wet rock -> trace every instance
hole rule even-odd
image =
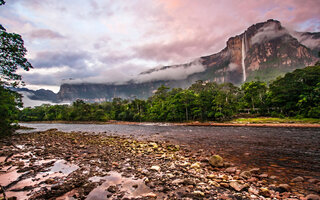
[[[269,187],[270,189],[276,191],[280,193],[289,192],[291,189],[289,185],[287,184],[280,184],[279,186],[271,185]]]
[[[144,194],[143,197],[152,198],[156,198],[157,196],[157,194],[151,192],[151,193]]]
[[[205,196],[204,192],[198,191],[194,191],[193,194],[197,196],[201,196],[201,197]]]
[[[112,193],[116,193],[118,190],[117,186],[113,185],[111,187],[110,185],[107,189],[108,192]]]
[[[201,166],[199,162],[195,162],[197,163],[194,163],[189,167],[197,169],[201,168]]]
[[[150,145],[149,146],[153,148],[153,149],[157,149],[158,147],[157,143],[152,142],[148,144]]]
[[[288,184],[280,184],[278,187],[281,193],[283,191],[284,192],[288,192],[292,189],[291,188]]]
[[[210,183],[208,184],[216,187],[220,187],[220,184],[215,181],[211,181],[211,180],[207,183]]]
[[[237,167],[228,167],[225,171],[229,173],[235,173],[237,169]]]
[[[265,197],[270,197],[271,195],[271,194],[268,188],[261,187],[259,190],[259,194]]]
[[[291,182],[303,182],[304,180],[304,178],[300,176],[297,177],[291,180]]]
[[[312,178],[307,181],[310,183],[316,184],[320,181],[318,179]]]
[[[157,171],[159,172],[161,168],[159,167],[161,166],[152,166],[150,169],[150,170]]]
[[[173,181],[172,180],[172,184],[176,185],[181,184],[185,183],[184,182],[184,180],[182,179],[177,179]]]
[[[47,178],[44,182],[47,184],[53,184],[57,182],[53,179],[51,178],[50,178],[48,180]]]
[[[305,199],[308,200],[320,200],[320,196],[315,194],[310,194],[306,196]]]
[[[249,171],[253,174],[258,174],[260,170],[260,168],[254,168],[250,170]]]
[[[252,177],[252,175],[250,171],[243,171],[240,175],[240,177],[245,178],[243,179],[248,179]]]
[[[180,146],[178,145],[168,145],[167,148],[167,150],[172,151],[179,151],[180,150]]]
[[[249,193],[257,195],[259,194],[259,190],[258,189],[254,187],[250,187],[248,190]]]
[[[214,167],[223,167],[224,164],[223,159],[221,156],[217,155],[214,155],[209,158],[209,163]]]
[[[216,178],[216,175],[214,174],[211,174],[207,175],[207,177],[208,179],[212,179]]]
[[[241,184],[236,181],[233,181],[229,183],[230,187],[239,192],[248,187],[248,185],[246,184]]]
[[[268,178],[268,174],[264,173],[265,174],[260,174],[259,177],[262,178]]]
[[[229,188],[229,184],[224,182],[223,182],[219,184],[222,185],[220,186],[227,188]]]

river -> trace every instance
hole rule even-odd
[[[22,123],[21,126],[32,127],[36,130],[22,130],[19,132],[42,131],[53,128],[66,132],[77,131],[102,133],[108,135],[114,135],[126,137],[132,137],[136,139],[155,140],[163,140],[179,144],[184,148],[188,148],[192,151],[198,151],[207,152],[208,155],[212,153],[219,154],[242,168],[247,168],[258,167],[270,175],[274,175],[289,180],[297,176],[311,176],[316,178],[320,178],[320,128],[260,127],[224,127],[202,126],[177,126],[165,124],[122,125],[108,124],[99,125],[91,124],[66,124]]]

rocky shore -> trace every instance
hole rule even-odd
[[[271,176],[259,168],[238,167],[236,163],[231,163],[219,156],[202,149],[192,149],[188,146],[181,146],[164,141],[137,140],[129,137],[117,137],[100,134],[77,132],[67,133],[52,129],[47,131],[24,134],[17,134],[10,138],[1,138],[0,143],[0,178],[1,192],[0,199],[147,199],[292,199],[310,200],[319,199],[320,181],[313,177],[303,176],[297,177],[286,183],[275,176]]]

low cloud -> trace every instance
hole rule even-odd
[[[294,37],[301,43],[307,47],[311,49],[316,49],[316,50],[320,49],[320,35],[319,33],[317,37],[316,35],[309,33],[305,33],[293,32]]]
[[[50,101],[34,100],[30,99],[31,95],[32,96],[34,95],[28,92],[18,92],[23,95],[22,99],[23,105],[24,108],[29,107],[42,106],[40,105],[46,104],[57,105],[58,103],[54,103]],[[59,103],[60,104],[71,104],[67,102],[63,102],[65,103]]]
[[[139,75],[135,81],[135,82],[140,83],[152,81],[163,80],[180,80],[185,79],[190,75],[196,73],[205,71],[206,67],[202,64],[201,59],[199,59],[189,64],[185,65],[183,65],[173,66],[169,68],[161,69],[154,71],[150,73],[144,73]]]
[[[228,66],[228,71],[234,71],[238,69],[239,67],[239,65],[235,63],[230,63]]]
[[[288,33],[289,32],[285,29],[280,29],[278,28],[276,23],[270,23],[272,24],[267,24],[260,28],[259,30],[251,39],[252,44],[259,43],[269,41],[276,38],[280,37]]]

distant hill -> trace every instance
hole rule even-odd
[[[24,95],[27,95],[28,98],[32,100],[48,101],[54,103],[60,102],[59,101],[57,97],[57,94],[53,92],[50,90],[41,89],[37,90],[32,90],[25,88],[11,88],[11,90],[21,93]]]
[[[184,88],[189,86],[197,80],[214,81],[219,83],[230,82],[239,85],[244,82],[257,79],[267,82],[283,74],[305,66],[312,65],[318,60],[317,56],[320,45],[320,33],[298,32],[291,33],[281,25],[280,21],[272,20],[252,25],[246,30],[242,34],[229,38],[225,48],[218,53],[199,58],[190,63],[171,66],[158,67],[141,73],[137,78],[125,83],[120,84],[112,83],[105,84],[87,83],[66,83],[61,85],[58,95],[58,100],[67,100],[72,101],[79,98],[88,101],[99,101],[110,100],[115,97],[130,98],[148,98],[161,84],[171,87],[180,87]]]

